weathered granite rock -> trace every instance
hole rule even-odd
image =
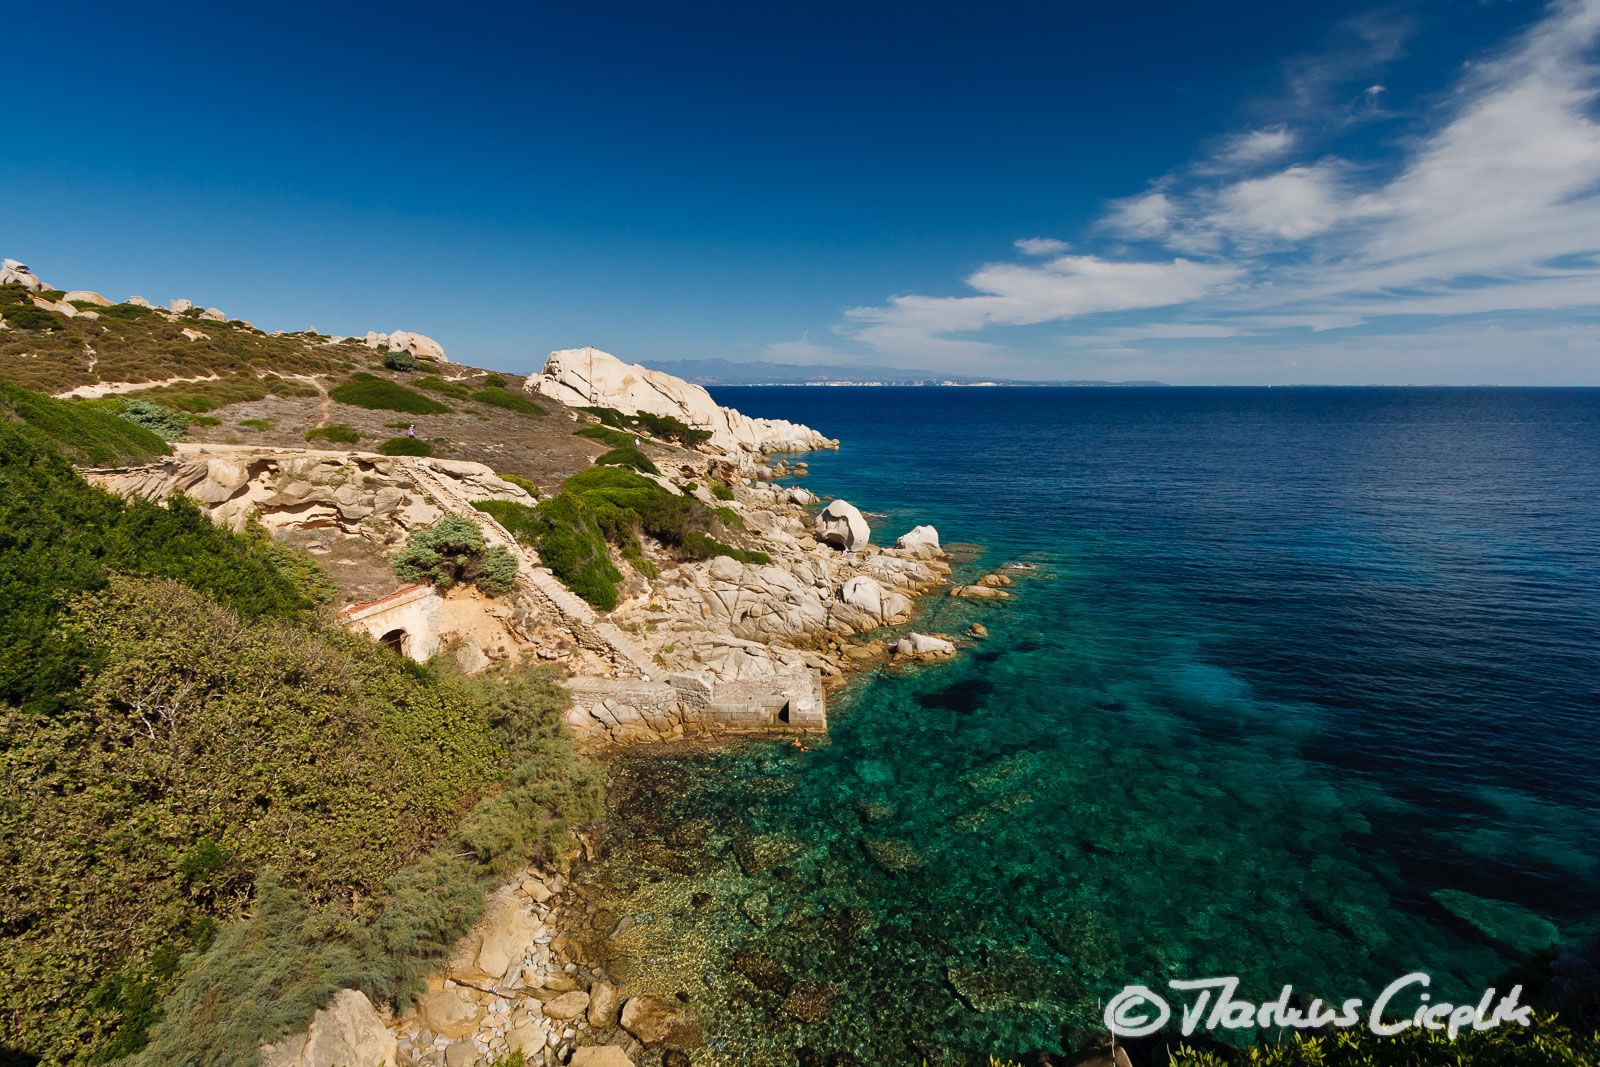
[[[585,1046],[575,1050],[569,1062],[569,1067],[635,1067],[634,1061],[619,1047],[609,1046]]]
[[[960,586],[952,588],[950,593],[951,597],[982,599],[1005,599],[1011,595],[1004,590],[987,585],[975,584],[977,585]]]
[[[478,934],[480,941],[476,956],[476,967],[480,973],[493,977],[503,975],[514,960],[519,960],[541,925],[537,919],[522,912],[517,897],[500,891],[491,901],[488,913],[480,923]]]
[[[542,1002],[544,1014],[550,1018],[563,1021],[575,1019],[587,1011],[591,999],[588,993],[579,990],[563,993],[551,999]]]
[[[870,539],[870,528],[860,511],[843,499],[834,499],[820,512],[815,521],[815,530],[819,541],[849,551],[857,551],[865,547]]]
[[[215,308],[208,308],[200,313],[199,318],[210,321],[226,321],[226,314],[219,309]]]
[[[424,335],[403,331],[394,331],[389,334],[387,340],[390,350],[406,351],[420,360],[445,363],[450,362],[440,344],[436,341]]]
[[[950,656],[956,654],[955,646],[949,641],[927,635],[912,633],[901,638],[896,646],[896,654],[903,656]]]
[[[364,993],[347,989],[337,993],[329,1005],[315,1014],[310,1029],[261,1050],[262,1067],[377,1067],[395,1064],[397,1055],[397,1041]]]
[[[421,1025],[434,1032],[453,1039],[465,1036],[475,1028],[479,1013],[477,1004],[469,991],[457,986],[451,985],[430,993],[422,1000],[418,1010],[418,1020]]]
[[[591,1025],[602,1029],[616,1026],[620,1015],[621,999],[616,987],[604,981],[594,983],[589,990],[589,1002],[587,1010],[587,1018]]]
[[[919,525],[897,539],[895,548],[920,556],[939,557],[944,554],[941,547],[937,530],[930,525]]]
[[[807,427],[784,420],[755,419],[716,404],[705,389],[664,373],[627,363],[608,353],[589,347],[551,352],[541,374],[525,381],[525,389],[551,397],[570,407],[605,406],[630,414],[645,412],[674,417],[688,425],[710,431],[712,445],[726,452],[758,453],[838,447],[836,442]]]
[[[31,273],[27,265],[16,260],[8,258],[0,261],[0,284],[20,284],[26,289],[32,291],[38,291],[45,288],[44,283],[37,277]]]
[[[153,308],[153,305],[145,298],[141,296],[135,295],[129,297],[126,303],[145,308]]]
[[[647,1047],[670,1045],[682,1047],[696,1045],[702,1041],[699,1021],[692,1013],[676,1010],[666,1002],[652,996],[642,995],[629,998],[623,1006],[620,1025]]]
[[[112,302],[98,293],[90,291],[72,291],[66,293],[61,300],[66,302],[89,303],[97,306],[106,307],[112,306]]]
[[[186,312],[195,308],[196,306],[192,301],[182,298],[175,298],[169,302],[169,307],[172,312],[180,314]]]

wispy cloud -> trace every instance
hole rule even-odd
[[[1309,145],[1291,122],[1258,125],[1223,139],[1188,168],[1153,179],[1144,191],[1111,203],[1091,233],[1115,242],[1105,254],[1067,254],[1063,242],[1042,238],[1015,242],[1023,261],[990,263],[963,280],[973,293],[956,296],[900,295],[880,306],[851,309],[839,330],[887,353],[972,356],[999,346],[1008,327],[1059,323],[1067,333],[1111,346],[1194,343],[1303,331],[1327,331],[1392,322],[1400,333],[1457,317],[1515,312],[1572,313],[1600,306],[1600,128],[1593,117],[1600,76],[1592,57],[1600,25],[1600,0],[1564,0],[1498,53],[1473,63],[1415,122],[1417,131],[1383,167],[1333,154],[1296,158]],[[1406,28],[1372,21],[1351,25],[1362,47],[1301,66],[1288,77],[1287,112],[1350,114],[1340,87],[1366,73],[1358,107],[1379,109],[1387,92],[1369,79],[1373,58],[1400,54]],[[1162,321],[1128,324],[1128,313],[1155,309]]]

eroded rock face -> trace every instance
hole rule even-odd
[[[849,551],[858,551],[866,546],[870,539],[870,528],[860,511],[841,498],[830,502],[817,517],[815,521],[816,535],[819,541]]]
[[[903,656],[954,656],[956,649],[952,642],[940,638],[922,634],[913,633],[902,637],[896,646],[896,654]]]
[[[446,363],[450,362],[440,344],[436,341],[424,335],[405,331],[395,331],[387,335],[387,345],[390,350],[406,351],[419,360]],[[368,334],[369,342],[374,335]]]
[[[724,451],[756,453],[835,448],[839,443],[808,427],[783,420],[753,419],[735,410],[718,406],[705,389],[664,373],[627,363],[608,353],[591,347],[551,352],[540,376],[528,378],[525,389],[551,397],[570,407],[605,406],[629,414],[645,412],[677,418],[688,425],[711,431],[711,444]]]
[[[397,1042],[368,998],[360,991],[347,989],[339,992],[328,1006],[317,1013],[307,1031],[262,1049],[262,1067],[377,1067],[397,1063]]]
[[[170,310],[174,313],[181,314],[197,307],[192,301],[182,298],[174,298],[169,303]]]
[[[27,265],[16,260],[8,258],[0,261],[0,284],[19,284],[31,291],[38,291],[45,288],[44,282],[30,272]]]
[[[112,302],[99,294],[91,291],[72,291],[65,294],[62,299],[66,302],[89,303],[97,306],[106,307],[112,306]]]

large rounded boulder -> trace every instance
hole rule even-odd
[[[841,498],[830,502],[817,517],[815,524],[816,536],[820,542],[849,551],[857,551],[864,548],[870,540],[870,528],[859,510]]]

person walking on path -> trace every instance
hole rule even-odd
[[[408,425],[407,436],[413,438],[415,437],[415,429],[414,424]]]

